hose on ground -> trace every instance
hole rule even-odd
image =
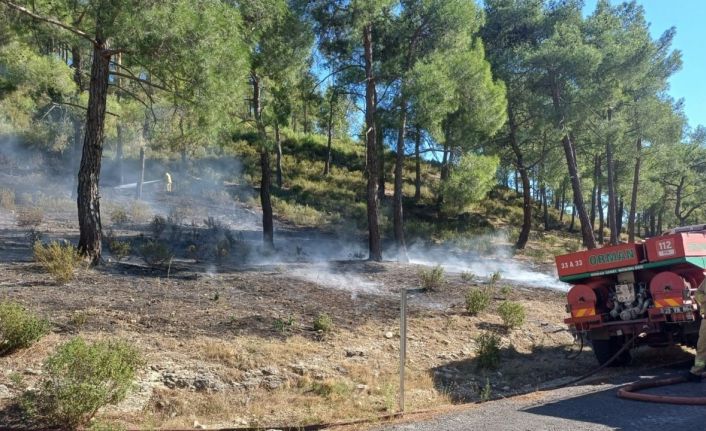
[[[681,396],[663,395],[640,393],[639,391],[650,388],[666,386],[688,382],[687,376],[677,376],[672,378],[642,380],[625,386],[619,389],[617,393],[618,397],[625,399],[648,402],[673,404],[682,405],[706,405],[706,397],[693,397]]]
[[[636,332],[622,347],[611,356],[608,360],[598,367],[576,378],[562,384],[541,389],[544,391],[551,390],[565,387],[570,386],[579,382],[597,373],[610,365],[621,355],[633,345],[634,340],[642,334]]]

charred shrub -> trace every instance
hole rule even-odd
[[[34,247],[35,243],[40,242],[42,241],[44,236],[42,232],[33,228],[25,233],[25,237],[31,249],[32,248]]]
[[[490,293],[487,289],[477,288],[472,288],[467,291],[465,297],[466,310],[469,314],[473,316],[477,315],[485,310],[489,306],[491,301],[491,297]]]
[[[44,367],[46,377],[42,383],[36,402],[39,411],[46,415],[50,422],[74,428],[87,424],[100,407],[122,401],[132,386],[137,372],[142,363],[137,350],[131,345],[123,341],[108,340],[89,343],[78,337],[61,346],[46,361]]]
[[[70,281],[74,278],[74,273],[80,262],[80,257],[76,248],[72,245],[68,243],[61,243],[55,241],[45,245],[40,242],[36,242],[33,247],[34,260],[46,271],[50,274],[58,284],[64,284]]]
[[[147,204],[141,201],[135,201],[130,204],[129,210],[130,218],[134,223],[141,224],[146,223],[149,221],[151,213],[150,208]]]
[[[460,273],[460,277],[462,281],[467,282],[471,282],[475,278],[475,274],[472,272],[468,271],[464,271]]]
[[[490,274],[489,279],[489,284],[492,286],[496,285],[502,278],[502,272],[498,270]]]
[[[442,266],[438,265],[434,267],[429,269],[421,269],[419,272],[420,283],[422,288],[426,290],[432,291],[441,287],[444,282],[444,270]]]
[[[475,338],[476,346],[476,359],[478,368],[485,369],[496,369],[500,363],[500,337],[496,334],[489,332],[484,332]]]
[[[498,313],[507,329],[513,329],[522,326],[525,320],[526,314],[524,306],[520,303],[508,301],[504,301],[498,308]]]
[[[28,347],[48,333],[49,327],[48,322],[39,318],[33,313],[27,310],[19,304],[12,302],[0,302],[0,355],[9,354],[16,350]]]
[[[167,226],[167,220],[163,217],[159,215],[155,215],[150,224],[150,228],[152,235],[154,239],[159,239],[165,230]]]
[[[16,217],[18,227],[37,227],[42,223],[44,216],[42,209],[37,207],[23,207],[18,210]]]
[[[141,245],[139,248],[140,254],[146,263],[151,266],[161,266],[165,264],[173,258],[173,254],[171,250],[167,245],[167,244],[161,241],[149,240]]]

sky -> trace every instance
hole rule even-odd
[[[676,35],[673,42],[672,47],[681,51],[683,64],[682,69],[671,77],[669,93],[676,99],[685,99],[685,111],[692,129],[699,125],[706,125],[706,69],[706,1],[700,0],[636,0],[644,7],[646,19],[650,24],[650,30],[653,37],[657,38],[666,30],[672,26],[676,27]],[[595,8],[596,0],[586,0],[585,7],[585,13],[591,13]],[[617,0],[611,0],[611,4],[619,4]]]

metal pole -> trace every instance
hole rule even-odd
[[[405,374],[406,352],[406,331],[407,327],[406,316],[407,289],[402,289],[401,292],[400,321],[400,366],[399,371],[400,375],[399,396],[399,412],[404,413],[404,394]]]

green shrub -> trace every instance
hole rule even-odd
[[[37,227],[42,223],[44,216],[42,209],[35,207],[23,207],[18,210],[16,215],[17,225],[20,227]]]
[[[108,243],[109,250],[113,257],[114,257],[119,261],[124,259],[130,255],[132,249],[129,242],[125,241],[114,240]]]
[[[502,275],[500,270],[498,270],[494,272],[489,276],[489,283],[492,285],[494,285],[502,279]]]
[[[15,193],[13,190],[5,188],[0,188],[0,207],[9,210],[14,210],[15,206]]]
[[[465,282],[471,282],[475,278],[475,274],[473,272],[469,271],[462,271],[460,275],[461,280]]]
[[[52,422],[73,428],[87,424],[100,407],[110,404],[114,404],[124,399],[134,380],[138,369],[142,364],[137,349],[123,341],[98,341],[94,343],[88,343],[81,338],[77,337],[58,348],[56,352],[47,359],[44,366],[46,377],[41,385],[38,399],[40,408]]]
[[[495,369],[499,366],[500,360],[500,337],[496,334],[488,332],[484,332],[475,338],[476,346],[476,351],[477,367],[485,369]]]
[[[330,315],[326,313],[320,313],[314,320],[313,324],[314,330],[319,331],[326,332],[330,332],[333,328],[333,321]]]
[[[489,401],[491,399],[492,395],[492,387],[490,383],[489,378],[486,378],[486,382],[482,389],[481,389],[479,393],[479,397],[481,402]]]
[[[509,295],[512,291],[512,289],[509,285],[505,285],[500,288],[500,294],[505,296]]]
[[[50,273],[58,284],[64,284],[70,281],[74,278],[74,273],[80,262],[80,257],[77,250],[73,245],[54,241],[46,245],[36,241],[33,247],[34,260],[49,273]]]
[[[526,314],[524,306],[519,303],[508,301],[504,301],[498,308],[498,312],[505,326],[509,329],[513,329],[519,327],[524,323]]]
[[[24,348],[28,347],[48,333],[49,325],[47,321],[40,319],[34,314],[28,311],[19,304],[11,302],[0,302],[0,355],[8,354],[18,349]]]
[[[438,288],[443,284],[444,280],[444,270],[442,266],[438,265],[434,267],[429,269],[421,269],[419,272],[420,283],[422,288],[426,290],[434,290]]]
[[[129,218],[127,213],[125,209],[121,208],[114,208],[109,212],[109,216],[111,223],[118,226],[127,224],[129,222]]]
[[[173,253],[163,241],[159,241],[150,240],[140,246],[139,250],[141,255],[147,264],[151,266],[158,266],[163,265],[173,258]]]
[[[467,291],[465,298],[466,307],[466,311],[471,315],[476,315],[480,313],[485,310],[489,306],[491,301],[491,297],[490,293],[487,289],[479,288],[472,288]]]

